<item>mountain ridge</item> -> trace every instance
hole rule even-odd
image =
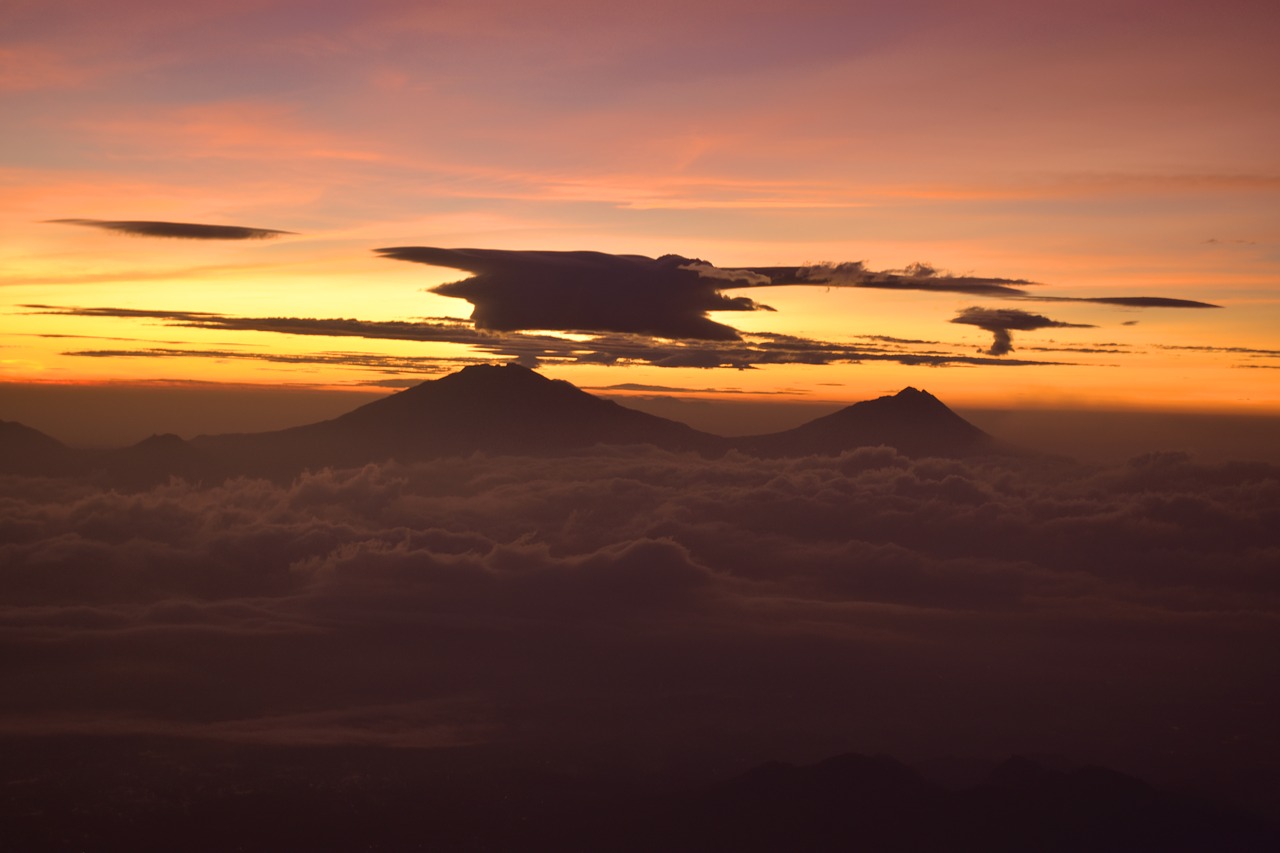
[[[201,435],[187,441],[172,435],[154,436],[127,448],[101,452],[76,451],[35,430],[17,424],[10,431],[26,446],[44,447],[62,469],[107,470],[109,478],[141,483],[161,481],[168,475],[203,479],[216,477],[218,472],[287,477],[308,469],[355,466],[392,459],[405,462],[480,452],[505,455],[556,454],[599,445],[647,444],[674,451],[719,455],[732,450],[763,457],[833,456],[856,447],[887,445],[908,456],[962,456],[1007,451],[998,441],[959,416],[929,392],[908,386],[896,394],[860,402],[787,431],[727,439],[672,420],[635,410],[518,365],[477,364],[365,404],[335,418],[274,431]],[[32,474],[33,466],[20,451],[0,457],[0,471]],[[136,465],[144,476],[131,476],[129,470]]]

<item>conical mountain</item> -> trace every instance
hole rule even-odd
[[[42,432],[14,421],[0,421],[0,473],[53,476],[57,476],[72,473],[79,469],[83,455]]]
[[[857,403],[788,431],[738,439],[734,446],[747,452],[765,456],[833,455],[862,446],[890,446],[907,456],[967,456],[996,451],[1001,446],[992,437],[958,415],[928,392],[909,387],[893,395]]]
[[[103,453],[95,462],[96,474],[104,483],[113,487],[126,489],[147,488],[176,477],[189,482],[215,481],[223,474],[217,461],[174,434],[155,434],[133,445]]]
[[[205,436],[192,440],[197,448],[214,453],[241,469],[271,473],[306,467],[358,465],[392,458],[405,461],[480,452],[507,454],[534,454],[558,452],[600,444],[650,444],[669,449],[711,451],[724,448],[726,441],[679,423],[630,409],[589,394],[564,381],[551,380],[525,367],[476,365],[378,400],[332,420],[269,433]]]

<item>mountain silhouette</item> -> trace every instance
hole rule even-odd
[[[927,392],[908,387],[897,394],[855,404],[788,431],[733,439],[717,436],[586,393],[566,381],[548,379],[527,367],[475,365],[369,403],[334,419],[276,431],[198,436],[188,442],[174,435],[156,435],[128,448],[108,451],[77,451],[21,424],[0,421],[0,472],[60,476],[91,472],[111,486],[144,488],[172,477],[209,482],[238,473],[286,478],[311,468],[359,466],[393,459],[403,462],[470,454],[547,455],[602,445],[646,444],[669,450],[718,455],[731,449],[766,458],[834,455],[863,446],[889,445],[905,455],[954,457],[1011,451]]]
[[[218,460],[199,450],[175,434],[155,434],[133,445],[99,454],[93,467],[96,475],[105,485],[118,488],[133,489],[148,488],[176,477],[190,482],[215,481],[224,473]]]
[[[995,767],[984,782],[955,791],[925,779],[918,772],[887,756],[846,754],[805,766],[773,762],[670,803],[666,811],[646,816],[627,849],[689,851],[884,851],[1014,853],[1035,850],[1093,853],[1100,851],[1249,851],[1274,849],[1280,833],[1266,820],[1205,801],[1162,791],[1126,774],[1100,767],[1084,767],[1068,771],[1055,770],[1017,756]]]
[[[0,473],[39,475],[63,475],[77,472],[81,466],[82,453],[70,448],[53,438],[35,429],[14,421],[0,421]]]
[[[958,415],[928,392],[909,387],[893,395],[856,403],[787,431],[759,436],[744,437],[735,441],[735,447],[755,455],[786,457],[813,455],[835,455],[855,447],[883,445],[893,447],[907,456],[965,456],[1001,451],[1001,446],[995,439]]]
[[[698,789],[637,787],[624,775],[569,771],[552,755],[525,755],[488,745],[438,750],[264,745],[139,736],[4,739],[6,795],[0,803],[8,850],[246,851],[467,850],[777,853],[854,851],[908,853],[1256,853],[1280,849],[1280,829],[1271,821],[1206,800],[1161,790],[1131,776],[1098,767],[1059,772],[1016,758],[986,780],[956,791],[936,785],[891,757],[844,754],[809,766],[774,762]]]
[[[683,424],[627,408],[589,394],[564,381],[549,379],[524,366],[475,365],[370,403],[332,420],[273,432],[196,437],[192,446],[262,473],[320,466],[350,466],[391,459],[406,461],[483,452],[501,454],[545,454],[604,444],[648,444],[672,450],[718,451],[727,448],[726,441]]]

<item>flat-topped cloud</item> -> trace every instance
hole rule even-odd
[[[664,338],[739,341],[738,331],[707,316],[709,311],[754,311],[771,309],[745,297],[729,297],[719,292],[736,281],[746,285],[759,284],[759,276],[714,268],[705,262],[673,255],[657,258],[589,252],[517,251],[420,247],[396,247],[376,250],[387,258],[463,270],[474,274],[469,278],[431,288],[434,293],[465,299],[473,305],[472,319],[479,329],[510,331],[537,329],[631,333]]]

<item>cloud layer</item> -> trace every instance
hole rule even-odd
[[[835,458],[763,461],[734,456],[713,460],[633,448],[549,460],[478,457],[308,474],[287,487],[245,479],[202,490],[179,482],[132,494],[105,493],[83,484],[0,478],[1,641],[21,688],[0,698],[0,730],[8,732],[150,732],[262,743],[372,744],[530,743],[666,759],[694,744],[780,758],[804,749],[1067,751],[1112,762],[1164,754],[1222,762],[1280,753],[1274,738],[1280,646],[1280,470],[1263,465],[1197,466],[1176,455],[1153,455],[1109,471],[1025,462],[908,460],[885,448],[863,448]]]

